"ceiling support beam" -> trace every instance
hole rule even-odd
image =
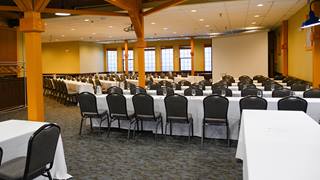
[[[46,8],[50,1],[51,0],[36,0],[34,6],[34,11],[40,12]]]
[[[20,10],[25,11],[33,11],[33,1],[31,0],[13,0]]]
[[[125,74],[128,75],[128,55],[129,57],[128,52],[128,42],[126,39],[125,42],[124,47],[125,51],[125,55],[124,53],[125,61]]]
[[[98,10],[100,11],[94,10],[81,10],[63,9],[50,8],[46,8],[41,12],[46,13],[58,13],[56,12],[65,13],[69,13],[75,15],[93,15],[110,16],[128,16],[128,14],[126,13],[110,12],[104,11]]]
[[[143,13],[144,16],[151,15],[149,14],[155,13],[169,7],[177,5],[182,3],[186,0],[173,0],[168,2],[167,2],[160,5],[144,12]]]
[[[137,0],[105,0],[111,4],[113,4],[113,5],[118,7],[124,10],[131,11],[129,10],[136,9],[136,3],[135,1]]]
[[[194,53],[195,47],[195,42],[193,37],[192,37],[190,42],[191,46],[191,53],[190,51],[191,59],[191,75],[194,76],[195,68],[193,67],[195,67],[194,63],[195,63]]]

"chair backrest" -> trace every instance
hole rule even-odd
[[[112,116],[114,114],[119,114],[128,116],[127,112],[126,99],[122,94],[114,93],[110,93],[112,94],[108,94],[106,98],[109,110],[110,116]]]
[[[224,90],[225,91],[225,95],[228,97],[232,97],[233,93],[232,95],[232,90],[228,88],[217,88],[212,90],[212,94],[222,95],[222,91]]]
[[[272,86],[274,86],[274,90],[281,89],[283,89],[283,86],[277,83],[273,82],[270,81],[270,82],[265,83],[264,86],[264,90],[267,91],[271,91],[272,90]]]
[[[173,94],[175,95],[166,96],[164,100],[165,104],[166,112],[166,116],[169,117],[180,117],[188,119],[188,101],[186,97],[177,94]]]
[[[153,115],[151,116],[155,117],[154,112],[154,102],[153,97],[147,94],[143,93],[141,93],[134,95],[132,98],[135,113],[137,116],[142,115]]]
[[[199,82],[199,85],[206,86],[210,86],[213,84],[208,80],[203,80]]]
[[[229,103],[229,100],[226,98],[219,95],[209,95],[211,96],[207,96],[203,101],[204,113],[204,117],[207,118],[208,118],[227,119],[227,115]]]
[[[174,92],[173,88],[168,87],[164,87],[162,88],[158,88],[156,92],[157,95],[165,95],[163,94],[164,90],[165,89],[167,93],[167,97],[169,95],[173,95],[174,93]]]
[[[212,90],[217,89],[219,89],[227,87],[227,84],[225,84],[221,82],[217,82],[217,83],[212,84],[211,88]]]
[[[238,80],[242,82],[243,81],[251,81],[252,80],[249,76],[245,75],[243,75],[239,77]]]
[[[263,98],[256,96],[247,96],[243,98],[242,98],[239,103],[240,105],[240,110],[242,113],[243,109],[249,109],[266,110],[267,108],[268,102]]]
[[[184,86],[191,86],[191,82],[190,82],[186,80],[182,80],[178,82],[179,85]]]
[[[145,89],[141,87],[136,87],[135,89],[131,88],[130,89],[130,94],[132,95],[140,93],[147,93]]]
[[[107,89],[107,94],[115,93],[122,94],[123,94],[123,91],[120,87],[114,86],[110,87]]]
[[[311,89],[304,92],[303,95],[304,98],[320,98],[320,89],[316,88],[312,89]]]
[[[175,90],[181,90],[182,89],[180,84],[176,83],[173,85],[175,86]]]
[[[57,145],[60,134],[60,127],[54,124],[45,124],[36,131],[30,138],[28,143],[28,147],[26,160],[26,164],[24,174],[24,179],[31,179],[36,177],[42,174],[44,169],[50,170],[52,168],[54,161],[55,154]]]
[[[95,95],[91,93],[87,92],[83,92],[81,93],[80,93],[78,98],[79,100],[79,104],[82,117],[83,116],[87,115],[98,114],[96,99]]]
[[[156,90],[162,87],[161,86],[159,83],[154,83],[150,85],[150,90]]]
[[[307,85],[302,83],[295,83],[291,85],[291,90],[294,91],[305,91],[307,87]]]
[[[261,94],[262,95],[263,95],[263,91],[260,89],[256,88],[252,88],[248,87],[250,88],[246,88],[242,90],[241,91],[241,97],[250,96],[255,95],[253,96],[257,96],[259,91]]]
[[[3,150],[0,146],[0,166],[1,166],[3,154]]]
[[[95,85],[98,86],[102,86],[100,80],[99,79],[95,79]]]
[[[239,82],[238,85],[238,90],[240,90],[240,91],[247,88],[255,88],[257,87],[253,84],[249,82]]]
[[[305,112],[307,111],[308,103],[305,99],[298,97],[291,96],[283,98],[278,101],[278,110],[286,110],[297,111],[301,111]]]
[[[203,91],[200,89],[196,87],[190,87],[184,90],[184,95],[187,96],[192,96],[192,91],[194,90],[196,94],[194,95],[197,96],[203,96]]]
[[[277,89],[272,92],[272,97],[285,97],[290,96],[292,91],[290,89],[284,88],[282,89]]]

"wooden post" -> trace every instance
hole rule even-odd
[[[24,32],[25,36],[25,51],[26,65],[27,87],[28,114],[28,120],[39,121],[44,121],[44,113],[43,90],[42,66],[41,53],[41,34],[44,30],[44,24],[42,20],[41,21],[41,16],[39,12],[34,12],[30,11],[24,13],[24,18],[20,20],[20,31]]]
[[[282,31],[281,38],[282,36],[281,43],[282,56],[283,66],[283,75],[286,76],[288,75],[288,22],[287,20],[282,22]]]
[[[316,26],[314,27],[313,28],[313,46],[312,50],[313,60],[313,87],[319,87],[320,83],[320,26]],[[320,3],[319,1],[315,1],[317,2],[314,2],[313,7],[312,7],[316,15],[319,17],[320,13]]]
[[[124,43],[125,51],[125,56],[124,54],[125,58],[125,74],[128,75],[128,42],[129,41],[125,40],[125,45]]]
[[[191,75],[194,76],[195,72],[194,74],[195,69],[194,66],[195,68],[194,63],[195,63],[194,60],[194,52],[195,44],[193,36],[191,39],[191,54],[190,52],[191,56]]]
[[[144,52],[144,48],[146,47],[146,43],[144,39],[145,38],[138,38],[138,40],[136,44],[137,55],[138,59],[138,68],[139,82],[139,86],[144,88],[145,86],[145,69]]]

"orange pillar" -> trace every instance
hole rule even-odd
[[[41,53],[41,34],[44,30],[44,24],[42,20],[41,21],[41,16],[39,12],[24,12],[24,18],[20,20],[20,31],[24,32],[25,36],[25,51],[26,65],[27,87],[28,114],[28,120],[39,121],[44,121],[44,113],[43,90],[42,66]]]
[[[191,54],[190,52],[191,56],[191,75],[194,76],[195,72],[194,74],[195,69],[194,66],[195,68],[194,63],[195,63],[194,60],[194,49],[195,45],[194,38],[191,38]]]
[[[125,40],[125,46],[124,44],[125,50],[125,56],[124,54],[125,58],[125,74],[128,75],[128,42],[129,41]]]
[[[144,52],[144,48],[146,47],[146,43],[144,39],[145,38],[138,38],[138,40],[136,44],[137,55],[138,59],[138,68],[139,82],[139,86],[144,88],[145,86],[145,69]]]
[[[282,27],[281,38],[282,36],[281,43],[282,56],[283,66],[283,75],[287,76],[288,74],[288,22],[287,20],[282,22]]]
[[[316,26],[314,27],[313,28],[313,47],[312,51],[313,59],[313,87],[319,87],[320,83],[320,26]],[[313,7],[312,7],[317,16],[319,17],[320,13],[320,2],[314,2]]]

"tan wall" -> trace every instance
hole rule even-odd
[[[297,77],[298,78],[309,81],[312,81],[312,51],[307,51],[305,47],[306,37],[306,30],[301,30],[300,27],[303,21],[305,21],[306,14],[308,14],[309,10],[307,6],[303,8],[289,19],[288,24],[288,72],[289,76]]]
[[[80,59],[79,46],[79,42],[55,42],[53,43],[43,43],[42,46],[42,59],[43,73],[80,73]]]
[[[180,70],[179,49],[180,46],[190,46],[190,40],[173,40],[171,41],[161,41],[147,42],[147,46],[150,47],[155,47],[156,49],[156,71],[161,71],[161,52],[160,48],[163,47],[173,47],[174,51],[174,71],[178,71]],[[211,39],[196,39],[195,42],[195,71],[204,71],[204,51],[203,46],[207,45],[211,46]],[[134,70],[138,72],[138,61],[136,61],[137,57],[136,50],[135,52],[134,44],[130,43],[129,43],[128,47],[130,48],[128,49],[134,49]],[[106,44],[103,46],[107,49],[117,49],[121,48],[124,49],[124,43],[119,44],[119,43],[115,44]],[[118,49],[118,58],[120,53]],[[118,66],[119,68],[119,63]]]

